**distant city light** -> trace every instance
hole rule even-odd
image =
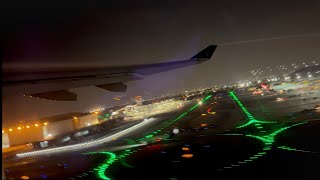
[[[16,129],[20,130],[23,128],[19,127]]]
[[[34,125],[37,127],[40,125],[36,124]]]
[[[12,129],[9,129],[9,131],[12,131]]]

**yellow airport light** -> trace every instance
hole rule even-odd
[[[27,176],[21,176],[20,178],[24,180],[26,180],[31,179]]]
[[[187,147],[183,147],[182,150],[187,151],[191,150]]]
[[[193,154],[183,154],[182,157],[185,158],[192,158],[193,156]]]

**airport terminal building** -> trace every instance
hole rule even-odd
[[[56,116],[41,118],[37,123],[21,125],[17,127],[8,128],[2,130],[2,148],[5,148],[13,146],[27,144],[32,142],[43,141],[52,139],[57,136],[67,133],[86,127],[99,123],[97,113],[67,113],[69,114],[56,115]]]

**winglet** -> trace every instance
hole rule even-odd
[[[204,49],[190,59],[194,59],[201,60],[206,60],[210,59],[214,52],[217,46],[218,45],[210,45]]]

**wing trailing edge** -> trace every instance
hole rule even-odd
[[[40,69],[36,67],[32,67],[31,69],[8,68],[4,68],[2,81],[3,89],[8,94],[21,94],[43,99],[61,101],[77,101],[77,94],[67,91],[71,89],[88,86],[95,86],[109,91],[118,92],[125,92],[127,88],[126,82],[141,79],[145,76],[158,73],[195,65],[207,61],[211,58],[217,47],[216,45],[209,45],[195,55],[188,59],[184,60],[150,64],[121,66],[107,66],[77,67],[79,66],[71,67],[55,67],[47,66]]]
[[[28,96],[33,97],[34,97],[47,100],[64,101],[76,101],[77,99],[77,94],[70,92],[66,90],[60,90],[56,91],[53,91],[41,93],[31,94]]]
[[[104,89],[109,91],[116,92],[126,92],[127,88],[127,85],[126,85],[121,82],[119,83],[106,84],[100,85],[96,85],[96,87]]]

